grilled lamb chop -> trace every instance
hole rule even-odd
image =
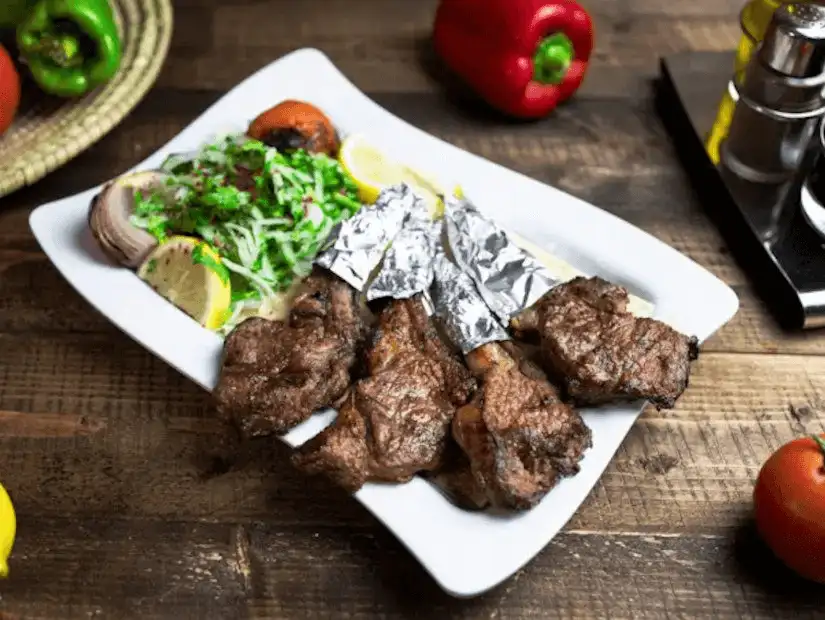
[[[410,299],[391,301],[380,315],[378,327],[373,334],[370,346],[366,347],[367,359],[367,367],[371,375],[376,375],[397,362],[400,354],[422,354],[436,362],[444,376],[444,388],[451,403],[457,407],[466,403],[476,388],[476,381],[457,355],[447,346],[438,333],[435,325],[428,315],[420,297],[416,296]]]
[[[305,282],[294,302],[288,322],[269,321],[261,318],[251,318],[240,324],[228,337],[225,344],[222,370],[215,396],[219,413],[236,424],[246,436],[256,436],[285,432],[307,419],[316,410],[333,405],[344,395],[350,383],[350,374],[357,360],[357,351],[367,336],[367,323],[361,312],[354,289],[330,273],[318,268]]]
[[[542,357],[547,371],[565,385],[568,395],[580,404],[598,404],[618,400],[647,399],[659,408],[671,408],[688,385],[691,361],[698,357],[698,340],[684,335],[660,321],[636,317],[627,311],[628,294],[625,289],[597,277],[589,278],[578,277],[551,290],[532,306],[511,321],[511,326],[520,337],[540,336]]]
[[[525,509],[532,507],[564,476],[577,474],[582,453],[591,446],[591,433],[578,413],[571,407],[561,401],[557,392],[538,368],[525,359],[518,349],[510,343],[490,343],[476,349],[467,355],[468,365],[481,380],[481,386],[471,403],[458,410],[452,422],[453,437],[468,457],[472,474],[491,505],[502,508]]]
[[[367,481],[405,482],[418,472],[434,470],[441,464],[448,439],[455,408],[467,402],[475,386],[472,376],[440,339],[420,299],[391,301],[379,316],[379,325],[367,354],[369,376],[356,382],[333,424],[302,446],[292,459],[296,467],[308,473],[325,475],[349,492],[354,492]]]

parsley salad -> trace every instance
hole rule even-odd
[[[136,192],[130,224],[149,233],[161,244],[178,235],[187,235],[202,240],[211,251],[195,250],[191,259],[215,273],[230,289],[230,305],[219,331],[228,332],[243,318],[266,311],[267,305],[281,297],[310,272],[313,261],[335,225],[351,216],[361,208],[356,185],[336,160],[323,153],[311,153],[302,149],[284,152],[246,136],[229,136],[206,146],[193,156],[170,155],[160,170],[166,177],[163,187]]]

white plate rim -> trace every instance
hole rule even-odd
[[[492,214],[510,228],[589,273],[598,273],[622,284],[655,304],[655,316],[704,341],[734,316],[740,304],[734,292],[718,278],[666,244],[617,217],[568,194],[459,149],[420,130],[389,113],[359,91],[320,50],[305,48],[291,53],[259,70],[217,101],[175,137],[132,170],[157,166],[168,153],[190,150],[220,131],[241,129],[262,106],[243,102],[251,92],[272,93],[270,101],[297,97],[317,104],[330,114],[337,125],[377,135],[376,143],[387,151],[425,169],[441,158],[452,179],[457,179],[482,211]],[[501,583],[526,564],[547,545],[590,493],[642,409],[639,404],[585,412],[586,421],[594,428],[594,446],[583,461],[580,474],[559,484],[535,510],[509,518],[462,511],[448,504],[429,484],[418,478],[405,485],[367,485],[354,496],[396,535],[446,592],[459,597],[477,596]],[[41,247],[58,270],[83,297],[124,332],[208,391],[217,380],[221,341],[155,295],[131,273],[107,263],[77,216],[97,191],[98,187],[37,207],[30,216],[30,226]],[[501,203],[528,204],[537,196],[548,197],[546,209],[554,218],[554,233],[547,234],[533,225],[535,210],[499,209]],[[329,412],[318,415],[283,438],[291,445],[298,445],[324,427],[335,415]],[[226,122],[224,109],[245,108],[247,116]],[[111,290],[126,290],[129,303],[107,293]],[[668,273],[651,271],[651,264]]]

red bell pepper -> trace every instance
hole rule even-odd
[[[572,96],[582,83],[593,46],[593,26],[589,14],[573,0],[441,0],[434,22],[434,48],[450,69],[491,105],[507,115],[524,118],[538,118],[547,115],[561,102]]]

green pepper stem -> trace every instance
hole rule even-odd
[[[555,33],[541,40],[538,46],[533,59],[534,63],[534,80],[543,84],[558,84],[563,81],[574,58],[575,52],[572,42],[564,33]]]
[[[825,440],[824,440],[818,435],[811,435],[811,438],[816,442],[822,453],[824,457],[825,455]]]
[[[50,59],[53,64],[62,68],[69,68],[78,66],[83,63],[82,53],[80,43],[76,37],[64,34],[53,37],[45,37],[35,46],[37,51],[42,55]]]

